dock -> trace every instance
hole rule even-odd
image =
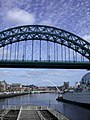
[[[38,106],[29,105],[25,106],[20,106],[22,107],[16,106],[9,106],[6,108],[2,108],[4,109],[0,110],[0,120],[69,120],[68,118],[64,116],[64,115],[53,108],[52,107],[44,106]]]

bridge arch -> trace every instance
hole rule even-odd
[[[18,42],[32,40],[32,41],[36,40],[43,41],[41,40],[47,41],[48,44],[48,41],[58,44],[65,46],[68,48],[69,48],[79,53],[90,61],[90,43],[79,37],[75,35],[74,34],[64,30],[57,28],[49,26],[37,25],[27,25],[25,26],[20,26],[8,29],[0,32],[0,48],[4,47],[10,44],[12,44],[16,42]],[[33,45],[33,42],[32,43]]]
[[[56,88],[58,93],[62,93],[61,92],[56,84],[50,80],[44,80],[40,81],[37,85],[37,87],[40,83],[45,82],[52,84],[54,87],[55,85],[55,89]]]

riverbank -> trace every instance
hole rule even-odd
[[[31,91],[32,94],[36,94],[47,93],[58,93],[56,91],[52,91],[48,90],[47,91],[41,90],[43,91],[38,90],[40,91]]]
[[[13,97],[24,95],[28,94],[30,93],[27,92],[23,93],[16,93],[4,94],[0,94],[0,99],[8,98]]]
[[[0,99],[2,99],[7,98],[20,96],[28,94],[35,94],[48,93],[54,93],[56,92],[44,91],[32,91],[30,92],[17,93],[13,93],[5,94],[7,93],[1,94],[0,95]]]

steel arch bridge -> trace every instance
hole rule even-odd
[[[8,29],[0,32],[0,67],[12,67],[35,68],[57,68],[76,69],[90,69],[90,43],[79,37],[67,31],[57,28],[49,26],[37,25],[29,25],[25,26],[20,26]]]

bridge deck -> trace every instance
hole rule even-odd
[[[51,62],[47,61],[44,61],[46,62],[42,61],[41,62],[39,61],[0,61],[0,68],[40,68],[55,69],[85,69],[90,70],[90,62],[55,62],[49,61]]]

